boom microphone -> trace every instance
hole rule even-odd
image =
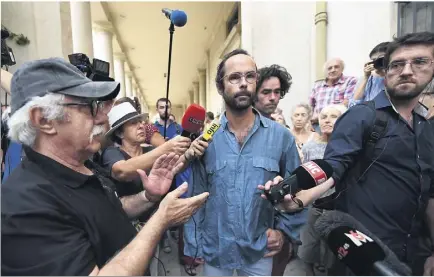
[[[412,272],[408,266],[400,262],[396,255],[377,237],[350,215],[339,211],[329,211],[318,218],[314,226],[315,230],[319,233],[320,237],[326,241],[332,251],[337,257],[342,262],[356,275],[371,275],[371,274],[383,276],[395,276],[404,275],[409,276]]]
[[[206,115],[206,110],[202,107],[199,105],[195,104],[191,104],[187,109],[182,119],[182,123],[181,125],[183,129],[181,136],[188,137],[192,140],[196,139],[197,138],[201,128],[203,127]]]
[[[162,11],[167,18],[171,20],[171,23],[178,27],[182,27],[186,24],[187,20],[187,16],[185,12],[180,10],[172,10],[167,8],[163,8]]]
[[[272,186],[269,190],[264,193],[269,201],[274,205],[278,204],[279,202],[283,201],[285,195],[290,194],[295,198],[295,194],[302,190],[310,189],[322,183],[332,176],[333,172],[333,168],[324,160],[318,160],[313,160],[303,164],[296,169],[294,171],[291,176],[287,177],[278,184],[276,186]],[[300,200],[299,206],[303,206],[303,204]]]

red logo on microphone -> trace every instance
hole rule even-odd
[[[318,185],[322,183],[327,180],[327,178],[326,173],[314,162],[310,161],[301,165],[311,176],[315,181],[315,184]]]

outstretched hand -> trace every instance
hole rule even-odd
[[[178,159],[179,161],[179,156],[174,153],[166,154],[159,157],[155,162],[148,176],[143,170],[138,169],[137,171],[140,176],[144,189],[148,195],[158,197],[162,196],[166,194],[170,188],[174,177],[180,170],[183,166],[182,162],[177,164]]]

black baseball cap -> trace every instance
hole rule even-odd
[[[93,81],[86,77],[81,71],[71,64],[61,58],[50,58],[31,61],[23,64],[13,75],[11,83],[11,114],[21,108],[35,96],[43,96],[49,93],[57,93],[65,95],[103,101],[114,99],[118,94],[120,90],[120,86],[119,82],[109,81]]]

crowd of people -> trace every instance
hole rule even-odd
[[[208,111],[202,132],[217,120],[221,126],[208,142],[201,135],[195,140],[181,136],[183,129],[171,112],[171,100],[162,98],[156,102],[157,118],[151,121],[147,113],[142,113],[140,105],[128,97],[117,98],[120,88],[119,82],[93,82],[77,68],[59,57],[26,62],[12,76],[2,70],[2,88],[11,94],[10,109],[3,112],[1,210],[2,257],[1,269],[3,275],[150,275],[149,266],[158,243],[166,253],[172,251],[168,237],[177,236],[180,263],[189,275],[194,276],[201,264],[204,276],[250,275],[283,276],[290,259],[299,258],[306,275],[352,275],[351,271],[340,262],[315,230],[315,221],[331,210],[339,210],[352,216],[379,238],[416,275],[434,276],[434,33],[424,32],[409,34],[375,46],[369,54],[370,61],[361,68],[361,77],[345,76],[345,62],[337,58],[328,60],[324,66],[325,79],[316,81],[306,102],[296,103],[290,112],[277,107],[280,100],[291,91],[292,77],[285,68],[276,64],[259,69],[250,54],[239,48],[224,56],[217,69],[215,84],[225,104],[224,112],[217,116]],[[325,160],[333,169],[333,176],[317,186],[286,196],[282,202],[273,207],[263,193],[291,174],[301,164],[318,159]],[[289,112],[290,124],[285,121],[284,112]]]

